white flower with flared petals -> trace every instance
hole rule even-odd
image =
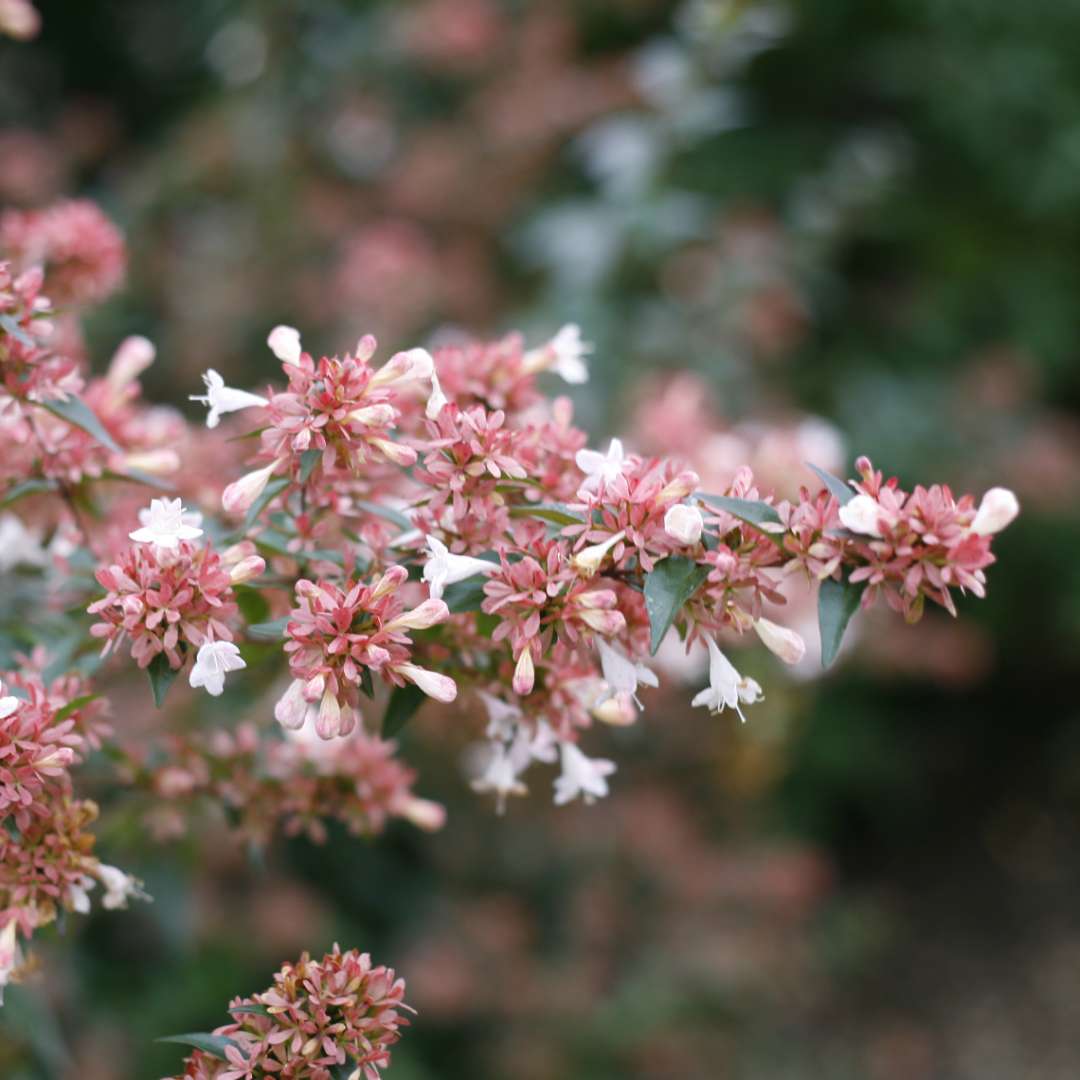
[[[570,384],[580,385],[588,382],[589,374],[585,359],[595,349],[592,344],[582,340],[579,326],[575,324],[565,324],[548,343],[547,349],[555,356],[549,369]]]
[[[585,492],[597,492],[601,486],[610,483],[622,473],[626,460],[621,439],[613,438],[605,455],[597,451],[586,449],[579,450],[575,457],[576,463],[586,477],[579,489]]]
[[[426,540],[430,556],[424,567],[422,579],[430,585],[430,598],[441,599],[446,586],[462,581],[480,574],[489,574],[499,569],[498,564],[473,557],[451,554],[445,544],[432,535],[428,535]]]
[[[639,685],[658,687],[659,683],[656,674],[643,664],[635,662],[600,638],[597,643],[604,680],[609,691],[596,703],[599,704],[611,697],[623,694],[628,695],[637,704],[638,708],[643,708],[636,692]]]
[[[206,642],[199,648],[194,665],[190,673],[189,682],[192,688],[204,687],[211,696],[219,696],[223,691],[227,673],[245,668],[246,664],[240,655],[238,647],[231,642],[223,641]]]
[[[753,679],[741,676],[711,638],[707,641],[710,657],[709,673],[710,685],[695,696],[692,701],[692,707],[704,706],[714,713],[718,713],[724,708],[734,708],[745,723],[745,719],[739,703],[753,704],[763,696],[759,684]]]
[[[18,566],[44,567],[48,561],[48,551],[42,546],[40,533],[27,527],[14,513],[4,513],[0,518],[0,573],[5,573]]]
[[[202,376],[207,391],[206,395],[190,395],[190,400],[202,403],[208,407],[207,427],[212,429],[218,425],[221,415],[253,407],[260,407],[268,405],[268,400],[260,395],[226,386],[221,375],[213,369],[208,369]]]
[[[499,814],[504,813],[507,795],[522,796],[528,793],[524,783],[519,780],[517,771],[506,748],[500,743],[491,743],[490,754],[486,767],[471,783],[473,790],[482,794],[490,793],[496,796],[496,809]]]
[[[488,714],[488,722],[485,734],[490,739],[497,739],[508,740],[512,738],[519,722],[523,716],[522,710],[516,704],[507,702],[486,691],[478,690],[477,694],[483,703]]]
[[[106,892],[101,901],[104,908],[111,910],[126,908],[129,900],[149,900],[150,898],[142,888],[141,882],[131,875],[115,867],[99,863],[95,872]]]
[[[150,507],[139,512],[139,518],[142,527],[130,533],[129,537],[139,543],[151,543],[159,547],[176,550],[182,540],[192,540],[202,535],[203,530],[193,523],[193,518],[188,516],[182,505],[181,499],[152,499]]]
[[[592,804],[595,800],[606,796],[609,790],[606,778],[616,771],[615,763],[606,759],[589,759],[574,742],[564,741],[560,743],[561,773],[554,783],[554,801],[556,805],[564,805],[580,795],[587,804]]]

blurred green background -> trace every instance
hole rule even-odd
[[[395,1080],[447,1078],[1054,1078],[1080,1075],[1080,717],[1075,691],[1080,641],[1080,363],[1080,4],[1074,0],[817,0],[802,3],[635,0],[420,0],[414,2],[40,1],[44,32],[31,44],[0,43],[0,201],[25,207],[77,192],[97,199],[128,233],[129,286],[91,319],[88,336],[99,367],[123,333],[147,333],[160,347],[147,394],[178,405],[210,365],[238,385],[274,376],[264,335],[278,321],[299,325],[309,346],[334,351],[371,329],[386,347],[422,342],[452,326],[487,335],[520,326],[535,341],[572,319],[597,346],[593,381],[574,396],[580,421],[599,436],[620,431],[665,373],[696,371],[723,425],[818,415],[905,484],[941,479],[961,491],[1003,483],[1018,490],[1025,513],[999,541],[987,601],[964,600],[958,624],[935,611],[914,629],[875,619],[835,674],[793,682],[756,654],[745,661],[769,692],[745,727],[688,713],[689,692],[654,698],[639,726],[604,735],[621,771],[605,805],[553,811],[541,786],[501,820],[466,788],[434,713],[408,729],[404,755],[420,769],[419,791],[448,803],[449,826],[433,838],[402,827],[369,844],[334,834],[326,847],[283,841],[255,860],[211,821],[184,842],[155,846],[125,818],[123,793],[106,796],[108,850],[144,876],[156,903],[123,915],[102,913],[43,951],[44,978],[12,993],[0,1019],[0,1076],[15,1079],[141,1080],[178,1071],[181,1050],[153,1038],[221,1024],[229,997],[262,988],[282,959],[341,940],[401,969],[420,1017],[393,1056]]]

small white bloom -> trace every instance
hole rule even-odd
[[[842,524],[851,531],[863,535],[881,537],[879,522],[883,510],[875,499],[865,494],[857,494],[839,509],[839,517]]]
[[[549,369],[570,384],[585,384],[588,380],[589,374],[585,359],[594,349],[593,345],[582,340],[579,326],[571,323],[563,326],[546,346],[554,355],[554,360]]]
[[[88,892],[96,885],[95,879],[83,874],[79,879],[69,884],[67,890],[67,902],[70,909],[80,914],[85,914],[89,913],[91,905]]]
[[[629,695],[640,709],[642,706],[636,693],[639,684],[656,688],[659,684],[656,674],[643,664],[634,662],[602,639],[598,639],[597,644],[600,656],[603,677],[609,691],[597,702],[597,706],[610,698],[622,694]]]
[[[717,713],[726,707],[735,709],[745,723],[745,719],[739,703],[753,704],[762,698],[761,688],[754,679],[742,677],[710,637],[708,644],[710,659],[709,672],[710,686],[697,694],[692,701],[692,706],[707,706],[712,713]]]
[[[151,898],[143,891],[141,883],[137,879],[116,867],[100,863],[96,869],[97,876],[106,892],[102,899],[102,906],[110,910],[125,908],[130,899],[147,900]]]
[[[27,527],[15,514],[8,512],[0,516],[0,573],[6,573],[20,565],[38,567],[44,567],[48,561],[48,551],[42,546],[40,533]]]
[[[430,556],[424,567],[422,579],[430,585],[430,597],[437,599],[441,598],[446,586],[459,582],[480,574],[490,574],[499,568],[499,564],[468,556],[451,554],[445,544],[433,535],[428,535],[426,539]]]
[[[189,395],[190,399],[208,406],[207,427],[212,429],[218,425],[221,415],[248,408],[266,406],[269,401],[260,395],[226,386],[221,375],[215,369],[208,369],[202,376],[207,391],[206,395]]]
[[[584,448],[576,453],[575,461],[586,477],[580,489],[586,492],[596,492],[602,484],[608,484],[618,477],[624,468],[625,460],[623,445],[620,439],[613,438],[606,454]]]
[[[700,510],[696,507],[679,503],[670,507],[665,514],[664,521],[664,528],[667,535],[684,545],[693,545],[698,543],[701,537],[704,525],[704,520]]]
[[[616,766],[612,761],[605,759],[589,759],[574,742],[564,741],[560,743],[561,759],[561,773],[554,783],[554,801],[556,805],[564,805],[580,795],[587,804],[591,804],[598,798],[606,797],[609,789],[606,778],[615,772]]]
[[[204,687],[211,696],[219,696],[223,691],[227,673],[245,668],[246,664],[240,655],[238,647],[230,641],[207,641],[199,648],[194,665],[190,673],[189,682],[192,688]]]
[[[295,328],[283,325],[278,325],[268,335],[267,344],[276,357],[281,361],[295,364],[300,358],[302,352],[299,331]]]
[[[485,769],[470,782],[473,790],[479,793],[493,793],[496,798],[496,809],[499,814],[504,814],[506,799],[509,795],[521,796],[527,794],[527,787],[519,780],[517,770],[507,750],[501,743],[495,742],[490,745],[490,754]]]
[[[764,618],[760,618],[754,621],[754,628],[762,642],[776,655],[787,664],[798,664],[805,654],[806,648],[803,638],[794,630],[784,627]]]
[[[996,486],[985,493],[970,528],[973,533],[984,536],[995,534],[1009,525],[1018,515],[1020,507],[1016,496],[1011,490]]]
[[[506,741],[513,738],[518,722],[522,719],[523,713],[519,706],[513,703],[507,702],[486,691],[480,690],[476,692],[485,706],[488,716],[488,723],[485,733],[489,739],[500,739]]]
[[[9,695],[0,697],[0,720],[5,719],[13,714],[18,708],[20,704],[20,700],[13,696]],[[0,691],[2,691],[2,684],[0,684]]]
[[[433,369],[431,375],[431,393],[427,401],[425,411],[426,419],[435,420],[443,408],[448,404],[448,400],[441,387],[437,374]]]
[[[625,531],[620,531],[601,543],[585,547],[571,558],[571,564],[589,578],[595,574],[611,549],[625,538]]]
[[[139,512],[139,519],[142,527],[130,533],[129,537],[137,542],[154,544],[160,547],[175,550],[182,540],[192,540],[202,535],[203,530],[196,525],[191,523],[193,519],[189,516],[185,522],[185,512],[180,498],[172,500],[166,499],[152,499],[150,507]]]
[[[278,723],[287,731],[296,731],[304,727],[307,719],[317,711],[315,705],[307,700],[304,694],[305,682],[295,678],[274,706],[274,716]]]
[[[9,983],[13,974],[23,963],[23,957],[17,936],[17,921],[11,917],[0,933],[0,1005],[3,1005],[3,995],[4,989]]]

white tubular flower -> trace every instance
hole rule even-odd
[[[433,535],[428,535],[426,540],[430,556],[424,567],[422,579],[429,584],[431,598],[440,599],[447,586],[467,579],[480,574],[490,574],[498,569],[499,564],[468,556],[451,554],[446,545]]]
[[[0,720],[5,719],[13,714],[19,707],[21,703],[19,698],[10,695],[0,697]],[[3,686],[0,682],[0,692],[2,694]]]
[[[839,509],[839,517],[842,524],[851,531],[863,535],[881,537],[879,521],[882,515],[882,510],[878,502],[867,494],[857,494]]]
[[[586,477],[579,490],[586,492],[595,492],[604,484],[610,483],[620,475],[624,467],[625,457],[623,445],[620,439],[613,438],[606,454],[584,448],[576,453],[575,461]]]
[[[1016,495],[1011,490],[996,486],[985,493],[970,528],[973,533],[984,536],[999,533],[1016,518],[1020,509]]]
[[[198,650],[195,663],[189,675],[189,683],[192,688],[204,687],[211,696],[219,696],[223,691],[227,673],[245,668],[246,664],[240,655],[238,647],[230,641],[207,641]]]
[[[206,395],[189,395],[190,399],[208,406],[207,427],[212,429],[218,425],[221,415],[253,407],[260,407],[268,405],[268,400],[260,395],[226,386],[221,375],[213,369],[208,369],[202,376],[207,391]]]
[[[561,761],[561,773],[554,783],[554,804],[563,805],[580,796],[590,806],[595,800],[606,796],[609,790],[606,778],[615,772],[616,766],[612,761],[605,759],[589,759],[574,742],[564,741],[560,743]]]
[[[48,551],[42,546],[40,533],[27,527],[15,514],[8,512],[0,516],[0,573],[5,573],[20,565],[36,567],[44,567],[48,562]]]
[[[598,570],[611,549],[625,538],[625,531],[620,531],[602,543],[585,547],[571,558],[571,565],[588,577],[592,577]]]
[[[382,387],[408,381],[430,379],[434,371],[434,362],[429,352],[422,348],[414,348],[396,354],[372,375],[369,385],[371,388]]]
[[[427,419],[432,420],[436,419],[443,408],[448,404],[448,400],[441,387],[436,371],[433,369],[431,375],[431,385],[432,389],[425,408],[425,415]]]
[[[609,690],[597,705],[613,696],[628,695],[641,710],[642,706],[636,692],[639,685],[658,687],[659,683],[656,674],[643,664],[634,662],[603,640],[598,638],[597,643],[604,680]]]
[[[500,815],[504,813],[507,795],[522,796],[527,794],[527,787],[521,782],[509,753],[503,744],[496,742],[490,745],[490,757],[484,770],[471,783],[472,790],[482,794],[491,793],[496,796],[496,810]]]
[[[281,361],[294,364],[298,362],[302,353],[299,331],[295,328],[283,325],[278,325],[269,333],[267,340],[267,344],[276,357]]]
[[[806,647],[803,638],[794,630],[784,627],[764,618],[760,618],[754,621],[754,629],[763,643],[784,662],[792,665],[800,662],[805,655]]]
[[[449,617],[449,610],[446,604],[440,599],[430,598],[410,611],[404,612],[384,625],[384,630],[420,630],[425,629],[444,621]]]
[[[704,525],[704,520],[701,511],[696,507],[679,503],[670,507],[665,514],[664,521],[664,527],[666,534],[681,544],[689,546],[697,544],[701,537]]]
[[[153,362],[156,354],[155,346],[145,337],[134,335],[124,339],[114,353],[105,377],[106,384],[115,401]]]
[[[759,685],[755,680],[741,676],[711,638],[708,643],[710,658],[709,674],[710,686],[696,694],[691,703],[693,707],[705,706],[713,713],[718,713],[726,707],[735,709],[744,723],[745,719],[739,703],[753,704],[763,696]]]
[[[10,918],[0,933],[0,1005],[2,1005],[4,988],[11,982],[13,974],[23,965],[23,957],[17,936],[17,922],[15,918]]]
[[[522,709],[515,704],[507,702],[486,691],[481,690],[476,693],[485,706],[488,717],[488,723],[485,733],[489,739],[495,739],[508,740],[512,738],[518,723],[523,717]]]
[[[580,385],[588,382],[589,374],[585,359],[595,349],[592,344],[582,340],[580,329],[577,324],[570,323],[563,326],[547,344],[532,351],[526,358],[527,367],[533,370],[549,370],[570,384]]]
[[[101,901],[104,908],[111,910],[126,908],[130,899],[150,901],[150,897],[144,891],[139,880],[116,867],[99,863],[95,872],[106,892]]]
[[[152,499],[150,507],[139,511],[139,519],[142,527],[129,533],[130,539],[140,543],[151,543],[162,548],[175,550],[181,541],[196,539],[204,533],[197,523],[201,523],[201,516],[184,510],[181,499]]]
[[[88,914],[91,907],[89,892],[97,883],[94,879],[86,875],[82,875],[75,881],[68,884],[66,897],[67,903],[71,910],[81,914]]]

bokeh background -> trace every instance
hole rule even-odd
[[[866,618],[836,672],[787,674],[757,652],[743,661],[769,692],[746,726],[689,712],[685,688],[652,696],[641,725],[604,735],[621,771],[605,804],[554,811],[542,789],[500,819],[464,783],[444,721],[422,715],[403,736],[423,793],[448,803],[449,825],[433,837],[400,826],[370,844],[333,833],[324,847],[293,839],[252,854],[212,818],[182,841],[156,845],[125,816],[123,792],[104,793],[108,850],[144,877],[157,902],[122,915],[101,913],[44,952],[41,980],[12,993],[0,1019],[0,1076],[14,1080],[143,1080],[176,1071],[183,1051],[153,1038],[221,1024],[229,996],[262,988],[281,959],[340,940],[402,970],[420,1018],[394,1054],[394,1080],[597,1078],[1059,1078],[1080,1076],[1080,518],[1080,68],[1077,0],[611,0],[280,0],[40,0],[44,31],[32,44],[0,43],[0,202],[32,207],[69,193],[96,198],[129,236],[128,287],[93,317],[87,335],[100,368],[124,333],[146,333],[160,346],[147,394],[179,405],[209,365],[240,386],[274,375],[264,336],[279,321],[301,326],[306,344],[333,352],[369,329],[388,347],[518,327],[537,342],[571,319],[597,344],[592,382],[574,396],[580,420],[600,437],[621,432],[640,449],[678,451],[718,474],[745,458],[780,488],[805,482],[804,457],[843,468],[860,451],[906,483],[940,479],[963,491],[1003,483],[1018,491],[1025,513],[1000,540],[987,601],[964,601],[959,622],[932,611],[918,628]],[[143,694],[120,702],[127,723],[151,724]]]

